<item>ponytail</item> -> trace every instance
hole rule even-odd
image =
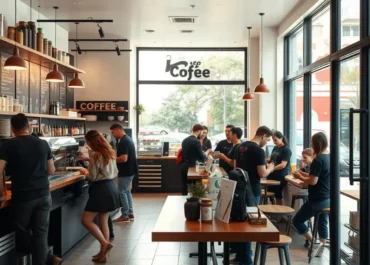
[[[289,145],[288,139],[279,131],[274,131],[273,136],[277,137],[278,139],[282,139],[282,140],[284,144],[285,145]]]

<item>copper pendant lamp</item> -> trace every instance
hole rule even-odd
[[[260,81],[259,85],[257,85],[254,91],[255,94],[266,94],[270,92],[266,85],[265,86],[263,75],[263,19],[264,13],[260,13],[259,15],[261,16],[261,21],[260,40],[260,72],[261,74]]]
[[[55,63],[53,67],[53,70],[47,74],[46,79],[47,82],[51,82],[55,83],[60,82],[64,82],[64,77],[62,73],[58,70],[58,66],[56,62]],[[57,36],[56,38],[57,33],[57,29],[56,22],[55,23],[55,46],[57,42]],[[55,10],[55,21],[57,18],[57,11],[58,7],[55,6],[54,8]],[[55,61],[57,60],[56,58]]]
[[[27,69],[27,65],[25,61],[22,57],[19,56],[19,50],[17,47],[16,42],[15,40],[15,45],[13,51],[13,55],[6,60],[4,65],[4,69],[9,70],[25,70]],[[15,0],[15,23],[16,25],[17,17],[17,1],[19,0]]]
[[[254,94],[251,93],[250,88],[250,49],[251,37],[250,32],[252,28],[253,27],[248,27],[248,42],[247,59],[247,91],[243,96],[243,100],[245,101],[249,101],[254,100],[255,97]]]
[[[84,84],[83,80],[81,80],[78,76],[78,72],[75,72],[74,75],[74,79],[71,80],[68,85],[69,88],[85,88],[85,84]],[[76,41],[78,38],[77,31],[78,23],[76,23]],[[78,55],[76,50],[76,52],[76,69],[77,67],[77,57]],[[77,45],[77,42],[76,43]]]

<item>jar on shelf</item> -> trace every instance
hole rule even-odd
[[[26,46],[29,46],[28,39],[29,41],[29,29],[26,22],[24,21],[20,21],[19,24],[19,30],[23,32],[23,42],[22,44]]]
[[[52,41],[48,41],[48,56],[52,56]]]
[[[200,205],[201,207],[201,222],[207,223],[211,223],[213,219],[212,201],[211,199],[207,198],[202,198],[201,201]]]
[[[60,50],[58,50],[58,54],[57,59],[60,61],[62,61],[62,51]]]
[[[18,28],[16,30],[16,42],[23,45],[24,41],[24,38],[23,31]]]
[[[43,49],[44,41],[44,35],[42,31],[42,28],[38,28],[37,31],[37,51],[41,52],[42,54],[44,51],[44,47]]]
[[[57,48],[56,47],[52,47],[52,56],[53,58],[57,58]]]
[[[47,38],[44,38],[43,41],[43,53],[46,55],[48,55],[48,42]]]
[[[35,22],[31,21],[30,21],[27,23],[28,27],[28,47],[33,48],[31,49],[36,49],[37,43],[37,31]]]
[[[7,38],[14,41],[16,38],[16,28],[14,27],[9,26],[8,29],[7,34]]]
[[[14,97],[12,96],[8,96],[8,107],[7,111],[12,112],[13,112],[14,104]]]

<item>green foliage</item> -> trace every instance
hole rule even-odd
[[[192,198],[198,198],[200,199],[205,197],[207,193],[207,189],[203,186],[201,181],[198,181],[189,185],[188,186],[188,190],[191,195]]]
[[[143,105],[141,104],[137,105],[132,108],[137,111],[139,115],[144,112],[145,112],[145,109]]]

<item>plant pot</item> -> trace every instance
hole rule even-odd
[[[185,216],[188,221],[198,221],[200,217],[200,202],[198,198],[187,198],[187,200],[184,205]]]

